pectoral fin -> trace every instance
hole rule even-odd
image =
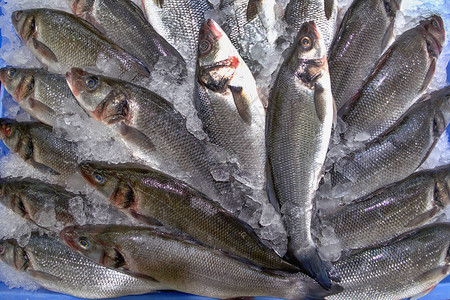
[[[324,3],[325,15],[328,20],[332,17],[333,12],[335,5],[335,0],[325,0]]]
[[[252,21],[258,14],[261,8],[262,0],[249,0],[247,8],[247,14],[246,12],[247,20],[248,22]]]
[[[30,270],[26,271],[29,273],[31,277],[51,282],[57,282],[62,280],[61,278],[47,273],[40,271]]]
[[[53,175],[60,175],[60,173],[53,169],[41,163],[36,162],[34,159],[30,159],[29,161],[30,165],[31,165],[36,169],[44,173],[49,173]]]
[[[327,100],[325,99],[325,95],[324,90],[322,86],[318,84],[315,84],[314,95],[314,102],[315,106],[316,114],[320,122],[323,123],[325,120],[326,116],[326,112]]]
[[[164,225],[155,218],[148,216],[146,216],[140,213],[133,209],[130,209],[129,212],[131,216],[140,222],[153,226],[162,226]]]
[[[422,92],[426,90],[430,84],[432,80],[436,70],[436,59],[432,59],[432,61],[429,68],[422,85],[420,91]]]
[[[274,186],[272,176],[271,166],[270,165],[268,161],[266,164],[266,188],[269,202],[270,202],[278,213],[281,213],[280,205],[276,197],[275,191],[274,190]]]
[[[31,97],[27,99],[29,106],[32,110],[40,113],[41,114],[49,115],[51,116],[55,116],[55,112],[53,109],[39,101]]]
[[[46,61],[48,61],[52,63],[57,63],[58,61],[57,57],[56,56],[53,51],[44,44],[33,38],[32,41],[34,49],[42,55],[42,57],[44,57]]]
[[[160,8],[163,8],[164,2],[164,0],[153,0],[156,5]]]
[[[151,151],[155,151],[156,148],[152,141],[147,136],[137,129],[133,127],[127,125],[123,122],[121,122],[119,126],[119,132],[122,137],[126,140],[132,143],[141,147],[145,147],[145,149]]]
[[[433,207],[433,208],[421,214],[413,219],[409,222],[408,221],[407,227],[416,227],[420,225],[425,223],[433,218],[437,214],[438,210],[438,208],[437,207]]]
[[[246,94],[244,92],[242,87],[238,86],[229,86],[229,88],[232,93],[235,105],[239,114],[242,119],[246,124],[250,125],[251,123],[252,118],[251,117],[250,100]]]

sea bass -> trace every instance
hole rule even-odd
[[[314,21],[324,41],[326,52],[329,49],[333,40],[336,29],[337,5],[337,1],[333,0],[290,0],[285,11],[285,20],[291,30],[297,33],[305,22]]]
[[[400,9],[401,0],[354,0],[352,4],[347,11],[341,24],[338,32],[332,45],[328,59],[330,72],[331,83],[333,95],[338,109],[348,101],[361,87],[365,79],[370,73],[372,68],[393,37],[394,24],[397,11]]]
[[[372,141],[366,144],[364,148],[351,153],[335,163],[330,171],[332,191],[336,197],[341,197],[345,200],[354,200],[388,184],[401,180],[415,171],[427,157],[450,121],[450,86],[425,96],[405,113],[400,120],[387,131]]]
[[[106,36],[145,64],[147,68],[152,69],[157,62],[164,57],[165,64],[171,64],[172,68],[170,70],[175,77],[180,77],[186,73],[186,65],[182,57],[175,48],[168,43],[162,36],[157,33],[147,20],[140,8],[130,0],[70,0],[72,10],[74,14],[88,21]]]
[[[142,4],[148,20],[157,32],[162,36],[182,54],[187,62],[188,66],[194,65],[197,52],[198,38],[199,32],[201,25],[205,20],[204,13],[214,7],[211,4],[208,0],[142,0]]]
[[[265,113],[263,105],[258,95],[254,78],[245,63],[220,27],[213,20],[209,20],[202,25],[200,32],[196,78],[196,83],[194,99],[198,115],[211,142],[225,149],[228,153],[237,157],[241,170],[259,180],[261,186],[263,187],[265,154],[264,149],[264,127]]]
[[[136,58],[105,37],[89,23],[80,18],[66,12],[48,9],[33,9],[13,12],[11,19],[16,32],[41,63],[53,73],[63,74],[72,67],[88,68],[104,74],[128,80],[140,80],[149,76],[149,70]]]
[[[78,297],[91,299],[112,298],[128,295],[146,294],[153,291],[167,288],[156,281],[145,278],[134,277],[123,272],[104,267],[94,262],[75,252],[55,238],[44,235],[33,234],[28,244],[24,247],[20,247],[15,240],[6,240],[0,241],[0,261],[1,261],[11,266],[20,272],[24,272],[40,285],[45,288],[54,291]]]
[[[381,243],[407,231],[418,227],[430,221],[439,214],[450,204],[450,164],[433,170],[427,170],[415,173],[403,180],[382,188],[345,206],[339,211],[328,216],[323,219],[323,224],[328,224],[332,226],[336,235],[344,249],[351,249],[364,248]]]
[[[5,88],[14,98],[24,110],[37,120],[51,126],[54,126],[56,119],[63,116],[77,114],[86,115],[78,104],[66,82],[65,77],[61,75],[49,73],[42,69],[22,69],[7,67],[0,69],[0,79]]]
[[[253,229],[246,223],[235,217],[216,203],[203,194],[192,188],[183,182],[155,170],[137,165],[127,164],[116,165],[98,162],[81,163],[79,168],[83,178],[110,200],[112,204],[123,212],[146,224],[155,225],[161,224],[175,228],[188,235],[201,243],[241,257],[255,264],[264,268],[294,272],[299,270],[283,260],[272,250],[261,243]]]
[[[357,300],[361,299],[388,300],[404,299],[415,296],[423,296],[429,292],[443,279],[450,273],[449,263],[450,223],[442,223],[429,225],[406,234],[387,244],[374,248],[369,248],[349,257],[340,260],[334,264],[341,277],[340,283],[344,288],[343,292],[326,298],[329,300]]]
[[[23,160],[37,169],[43,172],[49,173],[58,176],[58,180],[62,182],[77,171],[77,144],[58,137],[54,134],[51,127],[42,123],[30,122],[17,122],[16,120],[0,118],[0,137],[7,147],[13,152],[18,154]]]
[[[332,96],[324,43],[314,22],[308,22],[302,26],[295,41],[292,51],[281,67],[270,95],[267,112],[266,135],[267,167],[267,188],[270,201],[277,207],[281,207],[281,211],[288,234],[288,254],[299,262],[306,272],[325,286],[329,286],[329,279],[311,236],[310,228],[313,211],[315,194],[320,180],[330,138],[334,114],[334,105]]]
[[[356,136],[358,140],[366,139],[370,140],[381,134],[396,122],[429,86],[435,72],[437,59],[442,50],[445,37],[444,24],[442,19],[438,16],[433,16],[420,22],[418,26],[403,33],[382,56],[359,92],[340,109],[339,114],[347,125],[345,135],[349,140]],[[366,137],[362,138],[357,136],[362,134]]]
[[[6,178],[0,180],[0,202],[7,207],[20,216],[31,221],[37,225],[52,231],[60,230],[62,227],[70,225],[78,225],[77,218],[80,214],[84,214],[84,208],[87,203],[87,201],[83,195],[70,192],[60,186],[46,183],[36,179],[28,178]],[[72,209],[82,210],[74,213]]]
[[[225,254],[222,251],[200,245],[183,236],[160,231],[151,228],[101,225],[88,225],[67,227],[61,232],[61,236],[72,249],[105,266],[126,270],[132,274],[140,274],[149,276],[173,289],[202,296],[224,299],[241,297],[265,296],[292,299],[301,299],[309,296],[321,298],[326,295],[340,290],[338,286],[334,286],[332,291],[326,291],[312,279],[301,273],[295,274],[274,273],[265,271],[241,261],[239,258]]]
[[[134,155],[142,159],[151,166],[159,169],[163,167],[176,174],[181,172],[187,175],[180,178],[197,187],[212,197],[217,198],[218,192],[216,188],[214,179],[209,170],[208,159],[205,142],[198,139],[186,129],[186,120],[174,107],[171,103],[158,95],[144,88],[126,82],[88,73],[80,69],[73,68],[66,76],[67,81],[73,93],[81,105],[91,116],[107,125],[115,128],[127,146],[132,150]]]

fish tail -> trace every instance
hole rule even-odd
[[[328,272],[328,269],[322,260],[319,256],[317,249],[315,247],[305,253],[304,252],[295,254],[293,253],[288,256],[292,259],[298,262],[297,263],[306,274],[313,278],[323,287],[327,289],[331,289],[331,284]]]

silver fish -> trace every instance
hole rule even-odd
[[[361,134],[369,136],[368,141],[381,134],[396,122],[406,111],[410,106],[416,102],[421,95],[428,87],[435,72],[437,59],[442,50],[445,38],[444,21],[438,16],[433,16],[420,22],[418,26],[403,33],[382,56],[361,89],[340,109],[339,114],[347,125],[345,135],[349,140],[356,136],[358,140],[364,139],[357,136]]]
[[[326,298],[329,300],[351,300],[362,299],[385,300],[398,300],[416,296],[422,296],[430,291],[443,279],[450,273],[449,263],[450,228],[450,223],[429,225],[408,233],[385,245],[364,250],[340,260],[333,265],[341,277],[340,283],[344,288],[343,292]]]
[[[76,152],[78,146],[74,143],[58,137],[52,131],[52,127],[44,124],[32,122],[18,122],[14,120],[0,118],[0,137],[9,149],[13,152],[18,154],[24,161],[41,171],[55,175],[57,175],[59,180],[63,181],[73,174],[77,172],[77,162],[78,158]]]
[[[77,220],[71,211],[71,203],[80,203],[83,210],[87,203],[83,195],[70,192],[59,186],[46,183],[36,179],[28,178],[6,178],[0,180],[0,202],[11,209],[15,213],[22,217],[31,221],[37,225],[52,231],[59,230],[61,226],[78,225]]]
[[[130,0],[70,0],[73,13],[78,16],[86,20],[92,24],[114,42],[144,63],[148,69],[152,69],[159,59],[165,57],[164,62],[172,65],[171,71],[175,77],[180,77],[186,73],[186,65],[182,57],[175,48],[168,43],[164,38],[157,33],[147,20],[140,8]]]
[[[337,161],[330,172],[332,189],[337,197],[341,197],[345,200],[354,200],[388,184],[401,180],[414,172],[428,156],[442,133],[444,132],[450,120],[450,86],[428,95],[424,96],[421,101],[412,106],[390,129],[372,141],[366,144],[364,148],[356,151]]]
[[[15,240],[6,240],[0,241],[0,260],[16,269],[17,271],[26,273],[35,281],[40,285],[49,290],[83,298],[96,299],[120,297],[120,296],[144,294],[162,289],[168,289],[165,286],[153,280],[146,278],[134,277],[123,272],[107,268],[93,262],[72,250],[57,239],[44,235],[33,234],[30,239],[29,243],[24,247],[20,247]]]
[[[306,272],[325,286],[329,287],[330,282],[323,263],[318,255],[316,247],[312,239],[310,229],[316,190],[320,180],[330,138],[334,114],[334,105],[332,96],[324,43],[314,22],[308,22],[301,27],[290,54],[281,67],[275,83],[270,95],[267,113],[266,136],[267,166],[267,187],[270,201],[281,209],[288,235],[288,254],[298,261]]]
[[[323,224],[330,224],[344,249],[351,249],[364,248],[381,243],[407,231],[414,229],[430,221],[444,210],[450,203],[450,164],[436,169],[423,171],[415,173],[403,180],[382,188],[343,207],[340,211],[331,214],[323,219]]]
[[[148,20],[157,32],[162,36],[182,54],[189,66],[194,65],[197,52],[198,38],[199,32],[201,25],[205,20],[204,13],[208,10],[212,9],[213,7],[208,0],[142,0],[142,4]]]
[[[290,0],[285,11],[285,20],[290,28],[295,32],[299,31],[301,27],[305,22],[314,21],[324,40],[324,43],[327,50],[329,49],[333,40],[336,29],[337,7],[337,1],[333,0]]]
[[[105,266],[127,270],[127,272],[149,276],[173,289],[202,296],[224,299],[240,297],[266,296],[293,299],[302,299],[308,296],[322,297],[340,290],[339,286],[334,286],[330,292],[322,288],[312,279],[301,273],[291,274],[267,272],[243,262],[237,257],[231,257],[218,250],[200,245],[183,236],[160,231],[156,229],[137,227],[103,225],[68,226],[61,232],[61,236],[72,249]]]
[[[250,71],[222,29],[213,20],[209,20],[201,26],[199,42],[199,55],[197,64],[196,81],[194,100],[198,115],[211,142],[224,148],[228,153],[237,157],[242,171],[258,179],[263,187],[265,154],[264,149],[264,129],[265,111],[256,89],[256,83]]]
[[[66,12],[48,9],[33,9],[13,12],[11,19],[16,32],[41,63],[53,73],[63,74],[72,67],[89,68],[105,74],[128,80],[139,80],[149,76],[149,70],[137,59],[105,37],[89,23],[84,20]]]
[[[330,72],[331,83],[333,95],[338,109],[348,101],[361,87],[365,79],[370,73],[372,68],[393,37],[393,31],[396,14],[400,7],[401,0],[354,0],[352,4],[348,9],[344,17],[339,30],[332,45],[328,59]]]
[[[53,127],[58,117],[76,114],[85,115],[84,111],[78,104],[66,82],[65,77],[61,75],[49,73],[42,69],[23,69],[8,67],[0,69],[0,79],[5,88],[14,98],[24,110],[37,120]]]

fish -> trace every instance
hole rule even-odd
[[[197,53],[198,42],[198,38],[201,25],[205,20],[205,12],[213,8],[212,4],[207,0],[142,0],[142,6],[148,20],[155,30],[180,52],[189,67],[194,66]]]
[[[328,300],[376,299],[404,299],[416,296],[418,298],[428,293],[443,279],[450,273],[449,262],[450,223],[436,223],[409,232],[383,245],[359,251],[334,263],[336,270],[341,276],[340,284],[344,289],[341,293],[327,297]]]
[[[179,180],[153,169],[131,164],[112,164],[101,162],[85,162],[80,164],[79,169],[81,174],[85,180],[105,196],[113,205],[126,214],[145,224],[170,226],[177,229],[203,244],[240,257],[263,268],[294,272],[298,272],[297,268],[280,258],[273,250],[262,244],[252,227],[235,217],[207,196]]]
[[[225,16],[226,22],[220,26],[227,35],[232,43],[251,70],[253,74],[257,73],[262,66],[259,65],[258,61],[254,56],[253,49],[267,48],[274,44],[277,37],[272,29],[276,22],[274,10],[275,0],[221,0],[219,7],[220,11]]]
[[[203,246],[184,236],[159,230],[154,228],[133,227],[117,225],[85,225],[67,227],[61,231],[60,236],[69,247],[96,262],[106,266],[142,276],[148,276],[173,289],[197,295],[222,299],[259,296],[279,297],[289,299],[301,299],[307,296],[323,296],[341,290],[337,284],[330,292],[324,289],[312,279],[301,273],[291,275],[264,271],[246,263],[217,249]]]
[[[263,187],[265,158],[264,143],[264,132],[265,112],[264,107],[258,95],[255,81],[249,69],[219,25],[212,20],[209,20],[202,25],[200,32],[194,101],[198,116],[201,121],[205,132],[212,143],[221,147],[238,159],[241,172],[248,174],[259,180],[259,186]]]
[[[405,113],[393,126],[380,136],[368,143],[361,149],[356,150],[334,163],[329,172],[330,176],[331,190],[337,198],[344,200],[353,200],[363,196],[391,183],[401,180],[413,173],[428,156],[450,121],[450,85],[444,88],[424,96]]]
[[[310,230],[313,211],[315,194],[319,184],[330,138],[334,117],[334,104],[331,92],[330,82],[325,45],[316,25],[312,20],[301,27],[289,54],[281,67],[269,97],[266,122],[267,182],[267,189],[270,201],[283,216],[288,236],[288,255],[300,265],[306,273],[316,279],[325,287],[329,287],[330,283],[325,266],[319,256]]]
[[[60,182],[64,182],[70,175],[77,173],[77,162],[78,158],[77,153],[77,144],[58,137],[54,134],[52,127],[41,123],[33,122],[20,122],[10,119],[0,118],[0,138],[11,151],[19,155],[24,161],[43,173],[55,175]]]
[[[378,62],[360,90],[337,112],[347,126],[347,130],[344,134],[347,140],[354,138],[358,140],[372,140],[381,134],[397,121],[418,99],[427,89],[434,75],[436,67],[436,62],[441,52],[445,38],[444,24],[441,17],[435,15],[419,22],[419,25],[403,33],[385,52]]]
[[[73,67],[86,68],[123,79],[137,81],[150,77],[149,71],[142,62],[104,36],[90,24],[84,20],[66,12],[49,9],[16,10],[11,17],[12,23],[17,34],[41,63],[52,73],[64,74]]]
[[[328,58],[332,90],[337,109],[339,109],[360,89],[378,59],[393,38],[393,32],[395,21],[396,13],[400,10],[401,0],[355,0],[348,9],[332,44]]]
[[[176,78],[181,78],[186,75],[186,64],[184,60],[177,50],[172,46],[160,35],[155,30],[147,20],[142,10],[133,2],[129,0],[98,0],[94,1],[86,0],[69,0],[72,10],[75,15],[88,21],[112,41],[137,58],[151,71],[154,66],[160,59],[164,58],[164,63],[171,66],[170,70]]]
[[[286,7],[284,17],[289,29],[290,29],[297,34],[303,24],[310,21],[314,21],[324,41],[325,46],[327,50],[329,49],[333,40],[336,29],[337,7],[337,1],[333,0],[290,0]]]
[[[4,205],[23,218],[29,220],[40,227],[52,231],[59,231],[62,227],[70,225],[78,225],[77,218],[79,214],[85,215],[84,208],[88,207],[86,198],[82,194],[69,192],[60,186],[46,183],[37,179],[27,178],[0,178],[0,202]],[[72,206],[76,204],[77,209],[81,207],[82,210],[73,215]]]
[[[112,298],[128,295],[135,295],[144,294],[167,288],[163,285],[153,280],[146,278],[132,276],[120,271],[107,268],[96,263],[73,251],[58,239],[45,235],[33,233],[27,245],[22,247],[13,239],[4,240],[0,241],[0,260],[14,268],[19,272],[28,274],[36,283],[49,290],[83,298],[95,299]]]
[[[78,104],[67,84],[64,76],[47,72],[43,69],[25,69],[9,67],[0,68],[0,78],[1,82],[7,91],[11,94],[21,107],[35,119],[50,126],[54,126],[57,118],[76,114],[84,116],[84,112]]]
[[[85,109],[89,115],[106,125],[115,129],[127,146],[133,151],[133,155],[144,160],[149,165],[156,168],[167,168],[176,174],[188,174],[182,178],[214,198],[219,197],[219,188],[211,174],[209,167],[206,144],[187,130],[185,118],[174,108],[173,104],[156,94],[142,87],[119,80],[89,73],[74,67],[66,76],[67,83],[81,106]]]
[[[323,218],[322,223],[331,225],[343,249],[354,249],[371,247],[389,240],[400,234],[419,227],[433,220],[449,205],[450,197],[450,164],[439,168],[417,172],[400,181],[379,189],[345,206],[340,210]]]

